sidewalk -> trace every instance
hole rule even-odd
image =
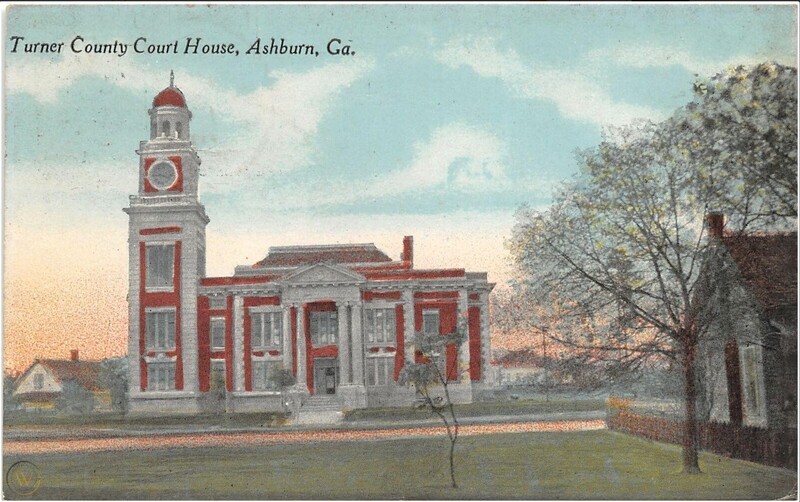
[[[344,421],[328,424],[310,424],[300,425],[292,423],[282,426],[263,427],[185,426],[139,429],[134,426],[130,428],[109,428],[86,426],[68,431],[61,430],[25,429],[19,428],[12,431],[4,431],[3,438],[5,442],[20,441],[41,441],[57,439],[67,439],[71,440],[157,436],[170,435],[190,435],[207,433],[220,434],[297,432],[308,431],[360,431],[429,428],[443,425],[439,417],[431,416],[431,418],[399,420],[383,419]],[[549,413],[518,415],[498,415],[457,417],[460,425],[502,424],[515,423],[606,420],[606,412],[602,410],[597,411]]]
[[[415,438],[424,437],[444,437],[442,425],[422,425],[391,428],[332,428],[319,430],[311,429],[288,429],[251,431],[214,431],[198,430],[183,432],[155,433],[110,437],[71,437],[5,440],[2,455],[32,455],[112,451],[150,450],[187,448],[248,447],[292,443],[341,442]],[[518,421],[489,423],[466,423],[460,426],[460,435],[465,436],[473,435],[536,432],[561,432],[606,429],[605,419],[569,420],[546,420],[522,422]]]

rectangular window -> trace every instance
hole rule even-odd
[[[338,339],[338,319],[336,311],[324,311],[322,312],[311,312],[310,319],[310,326],[312,345],[319,346],[332,345],[337,343]]]
[[[43,389],[44,383],[44,375],[40,373],[34,375],[34,388],[35,390],[39,390]]]
[[[225,318],[221,317],[213,317],[211,320],[211,350],[225,350]]]
[[[174,244],[159,244],[157,245],[146,245],[146,288],[173,288],[174,252]]]
[[[759,403],[760,399],[759,373],[758,356],[757,348],[754,346],[749,346],[744,349],[745,374],[746,396],[746,405],[747,415],[758,418],[761,414]]]
[[[281,361],[254,361],[252,367],[253,367],[252,376],[252,388],[255,390],[279,390],[276,380],[276,374],[281,368]]]
[[[152,311],[146,313],[146,350],[152,350],[166,351],[175,349],[175,324],[176,314],[174,310],[169,311]]]
[[[281,312],[256,312],[251,314],[251,345],[254,350],[259,349],[280,350],[282,346],[282,319]]]
[[[226,378],[226,369],[224,360],[211,360],[211,369],[210,384],[212,390],[221,390],[225,388]]]
[[[366,362],[367,386],[385,386],[393,383],[394,357],[369,357]]]
[[[395,308],[384,308],[382,309],[366,309],[366,320],[365,318],[367,341],[371,344],[393,344],[396,340]]]
[[[440,319],[438,310],[424,310],[423,313],[423,334],[440,334]]]
[[[148,383],[147,388],[152,391],[158,391],[175,390],[175,362],[158,362],[156,363],[149,363],[147,367],[148,371],[147,379]]]

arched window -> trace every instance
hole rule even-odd
[[[168,137],[170,134],[170,122],[166,120],[162,122],[162,135]]]
[[[181,122],[177,122],[175,125],[175,130],[179,139],[183,139],[182,124]]]
[[[157,133],[157,125],[155,120],[151,120],[150,136],[151,138],[155,138]]]

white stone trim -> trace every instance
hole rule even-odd
[[[296,307],[297,343],[297,373],[296,378],[297,386],[302,390],[307,392],[306,357],[306,349],[305,326],[304,320],[305,312],[305,305],[299,303]]]
[[[358,385],[365,385],[364,372],[364,335],[362,327],[362,306],[360,302],[355,302],[351,309],[351,325],[353,340],[352,346],[353,350],[352,359],[353,357],[353,368],[352,383]]]
[[[351,334],[349,328],[348,303],[337,303],[338,333],[340,384],[349,384],[351,380],[350,367],[350,356]]]
[[[234,296],[233,305],[233,348],[232,359],[234,386],[235,391],[245,391],[244,378],[244,323],[243,300],[243,296]]]
[[[457,308],[457,329],[460,327],[466,328],[465,338],[459,346],[458,355],[457,370],[458,380],[462,382],[470,382],[469,365],[470,361],[468,323],[468,307],[469,303],[468,296],[469,292],[465,289],[460,289]]]

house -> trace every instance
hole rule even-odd
[[[65,397],[64,393],[67,386],[75,384],[82,390],[88,391],[93,399],[92,409],[99,411],[111,411],[111,395],[109,390],[102,385],[99,379],[101,372],[101,363],[97,361],[80,361],[78,350],[72,350],[70,360],[38,359],[18,378],[13,395],[21,409],[30,411],[37,410],[50,410],[55,409],[59,399]]]
[[[724,215],[713,213],[706,216],[710,242],[709,253],[705,266],[709,284],[704,295],[704,310],[710,319],[707,333],[702,336],[698,361],[701,386],[699,408],[705,420],[772,428],[797,427],[797,232],[743,235],[724,232]]]
[[[471,273],[461,268],[415,269],[413,237],[403,237],[399,259],[394,259],[371,243],[270,247],[262,261],[237,267],[231,277],[205,277],[206,226],[210,221],[198,196],[199,158],[190,138],[190,113],[184,95],[172,82],[154,98],[150,111],[150,139],[140,142],[138,190],[124,210],[129,216],[129,409],[133,412],[198,412],[210,409],[207,403],[223,394],[227,411],[264,411],[281,409],[285,389],[278,383],[278,370],[290,370],[296,382],[292,389],[310,404],[332,406],[338,409],[410,405],[414,399],[414,389],[397,384],[405,362],[418,360],[413,341],[415,332],[450,333],[460,325],[468,334],[468,341],[441,354],[447,363],[450,393],[456,402],[468,402],[491,383],[488,296],[495,284],[488,282],[486,273]]]

